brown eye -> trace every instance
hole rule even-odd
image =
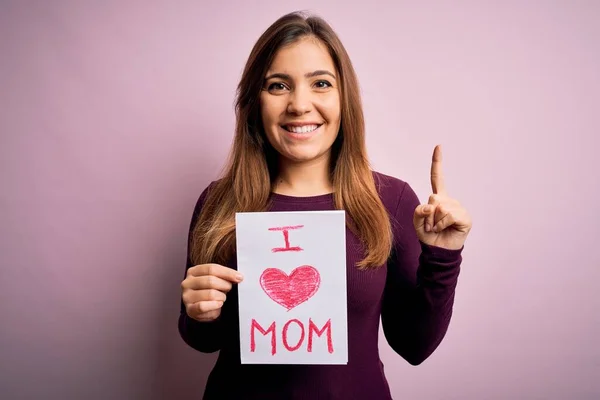
[[[286,87],[283,83],[279,83],[279,82],[277,83],[273,83],[268,86],[268,91],[272,92],[273,91],[281,91],[286,89]]]
[[[332,87],[331,83],[325,80],[320,80],[315,83],[316,87],[321,89],[326,88]]]

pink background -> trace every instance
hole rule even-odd
[[[267,1],[210,2],[82,1],[12,1],[0,4],[0,320],[0,397],[4,399],[145,399],[199,398],[215,356],[195,352],[180,340],[176,327],[185,258],[185,241],[192,208],[200,192],[220,171],[232,137],[234,91],[249,50],[262,31],[280,15],[296,9],[312,9],[327,18],[339,33],[356,66],[364,96],[370,156],[376,169],[409,181],[424,202],[428,198],[430,153],[437,142],[443,145],[448,190],[472,213],[475,225],[466,247],[452,324],[446,338],[435,354],[418,368],[409,365],[391,351],[381,336],[381,353],[394,396],[399,399],[591,399],[600,397],[600,303],[598,293],[600,269],[597,159],[600,123],[600,1],[513,1],[395,2],[387,5],[338,3]]]

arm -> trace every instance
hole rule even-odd
[[[388,269],[382,307],[382,324],[386,340],[395,351],[412,365],[418,365],[428,358],[440,344],[446,333],[450,322],[459,272],[462,259],[461,254],[462,250],[449,250],[425,244],[419,241],[413,223],[413,212],[419,204],[418,197],[410,186],[405,183],[395,212],[392,219],[392,227],[394,234],[394,244],[392,256],[388,263]]]
[[[180,301],[180,314],[178,324],[178,328],[180,335],[186,344],[199,351],[207,353],[215,352],[221,348],[222,328],[222,323],[220,317],[213,321],[209,322],[201,322],[190,318],[187,314],[183,300]],[[207,194],[208,188],[203,191],[198,200],[194,210],[190,225],[188,234],[187,255],[186,267],[184,277],[186,276],[187,270],[193,266],[190,256],[191,252],[190,246],[191,235],[196,222],[199,216]]]

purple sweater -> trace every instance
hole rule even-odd
[[[380,316],[385,337],[393,350],[412,365],[418,365],[431,355],[446,334],[450,321],[463,250],[449,250],[425,245],[418,240],[412,221],[413,213],[420,201],[407,182],[375,172],[374,175],[381,199],[390,216],[394,237],[392,254],[387,264],[375,270],[361,271],[356,266],[363,253],[363,248],[357,237],[346,228],[347,261],[348,365],[241,365],[240,360],[237,289],[235,285],[223,307],[221,317],[216,321],[202,323],[189,318],[182,303],[179,324],[180,335],[189,346],[201,352],[214,352],[220,350],[218,360],[208,379],[204,399],[375,399],[392,399],[378,350],[378,337]],[[291,197],[273,193],[271,211],[309,211],[334,209],[333,196]],[[206,189],[200,197],[194,211],[190,229],[194,224],[201,210],[206,193]],[[227,266],[237,269],[235,256]],[[186,269],[192,266],[188,256]]]

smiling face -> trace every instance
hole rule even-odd
[[[337,136],[340,126],[340,96],[335,65],[325,46],[313,37],[307,37],[280,49],[277,53],[267,73],[260,97],[261,114],[264,130],[270,143],[280,155],[282,162],[301,163],[320,161],[329,162],[331,147]]]

